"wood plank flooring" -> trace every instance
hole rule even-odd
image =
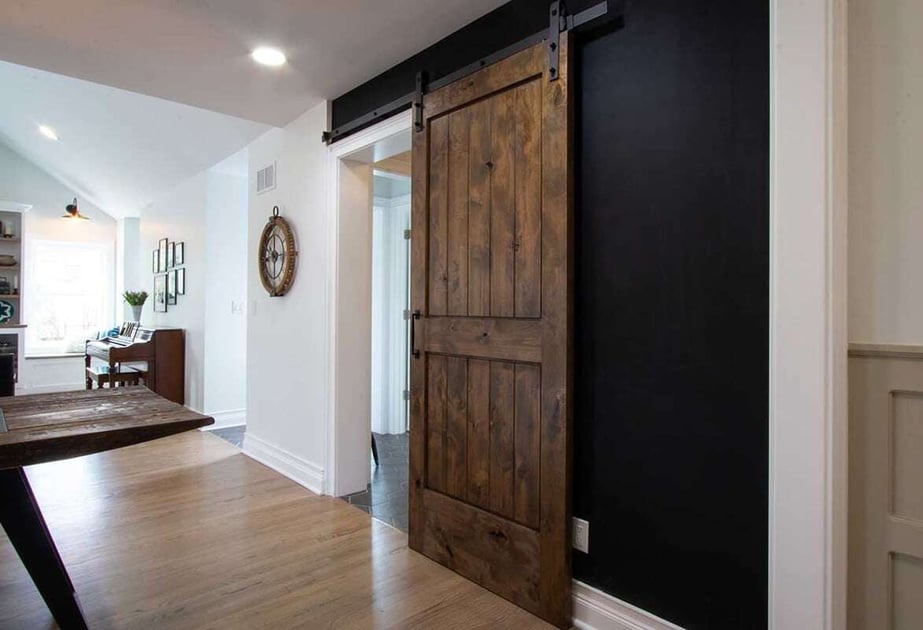
[[[536,618],[407,548],[407,536],[334,497],[319,497],[247,457],[216,436],[196,431],[116,451],[28,468],[30,481],[73,581],[91,628],[338,628],[436,628],[440,630],[478,628],[551,628]],[[56,627],[5,535],[0,530],[0,628],[46,629]]]

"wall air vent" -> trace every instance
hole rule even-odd
[[[259,170],[257,173],[256,192],[259,194],[275,188],[276,186],[276,164],[275,162]]]

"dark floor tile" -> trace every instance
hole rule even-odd
[[[394,435],[374,434],[379,456],[379,465],[372,464],[372,473],[368,491],[358,493],[341,498],[371,514],[375,518],[404,531],[408,531],[409,445],[408,433]]]

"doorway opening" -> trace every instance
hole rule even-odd
[[[409,403],[407,396],[409,377],[409,323],[405,318],[409,303],[409,278],[411,201],[410,178],[411,119],[409,113],[394,117],[330,146],[330,262],[333,271],[329,297],[332,345],[328,348],[330,407],[327,412],[327,449],[326,493],[346,499],[379,520],[404,531],[408,531]]]
[[[403,531],[408,532],[409,507],[408,501],[409,435],[409,314],[411,190],[410,151],[378,161],[373,166],[372,241],[371,354],[371,397],[370,424],[372,453],[371,472],[368,490],[348,496],[349,502],[368,512],[374,517]]]

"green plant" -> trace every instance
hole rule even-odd
[[[132,306],[142,306],[148,297],[148,292],[141,290],[143,291],[127,291],[123,293],[123,297],[128,304]]]

